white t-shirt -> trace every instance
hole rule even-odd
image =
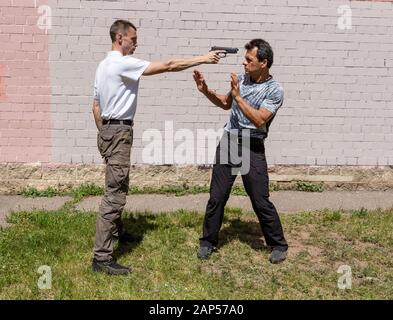
[[[134,58],[130,56],[123,56],[119,51],[110,51],[107,56],[99,65],[96,71],[94,90],[94,98],[99,101],[101,111],[101,117],[104,119],[133,120],[136,110],[139,84],[139,80],[145,69],[149,66],[150,62]]]

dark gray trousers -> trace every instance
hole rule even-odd
[[[113,258],[113,245],[114,239],[122,234],[123,230],[123,224],[121,218],[122,212],[125,205],[129,187],[130,154],[133,138],[133,131],[132,126],[117,124],[106,124],[99,132],[97,138],[97,143],[100,153],[104,159],[106,164],[105,179],[105,193],[102,199],[96,224],[96,233],[94,251],[94,258],[99,261],[107,261]]]

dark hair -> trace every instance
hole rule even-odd
[[[257,52],[257,58],[259,62],[260,62],[265,59],[268,61],[267,66],[269,68],[272,66],[273,62],[273,52],[272,48],[268,42],[262,39],[254,39],[245,45],[245,49],[247,50],[251,50],[256,47],[258,49]]]
[[[120,32],[122,35],[126,35],[127,34],[129,29],[132,28],[136,31],[136,27],[130,22],[125,20],[116,20],[112,25],[110,29],[110,35],[112,42],[112,43],[116,41],[116,34]]]

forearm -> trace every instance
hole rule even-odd
[[[255,109],[248,104],[241,96],[238,96],[234,98],[243,114],[257,127],[255,128],[259,128],[265,124],[266,122],[265,120],[259,111],[259,110]]]
[[[148,76],[162,73],[167,72],[176,72],[184,70],[202,64],[213,64],[218,63],[220,57],[217,51],[213,51],[203,56],[198,56],[190,58],[175,58],[163,61],[154,62],[150,63],[143,73],[143,75]]]
[[[166,61],[167,67],[167,71],[170,72],[176,72],[181,71],[187,69],[191,67],[197,66],[206,62],[206,57],[202,56],[197,56],[197,57],[185,59],[171,59]]]
[[[101,112],[99,104],[97,100],[94,100],[93,107],[93,113],[96,125],[98,130],[102,130],[101,129],[103,125],[102,121]]]
[[[211,102],[215,105],[225,110],[229,110],[231,107],[231,99],[227,99],[229,98],[225,95],[223,95],[216,93],[216,92],[209,89],[207,89],[203,92],[202,92],[209,100]]]

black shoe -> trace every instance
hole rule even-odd
[[[102,272],[107,273],[113,275],[126,275],[130,273],[132,271],[128,268],[120,265],[112,259],[112,260],[102,262],[94,259],[93,258],[92,269],[95,272]]]
[[[277,264],[285,260],[287,256],[287,250],[283,251],[278,249],[273,249],[271,254],[269,258],[269,261],[273,264]]]
[[[201,246],[198,251],[197,253],[197,257],[202,260],[206,260],[209,259],[213,252],[214,251],[215,251],[213,247]]]
[[[125,234],[120,235],[119,239],[118,237],[119,242],[124,244],[127,243],[137,242],[141,242],[143,238],[142,236],[138,236],[127,233],[123,233]]]

